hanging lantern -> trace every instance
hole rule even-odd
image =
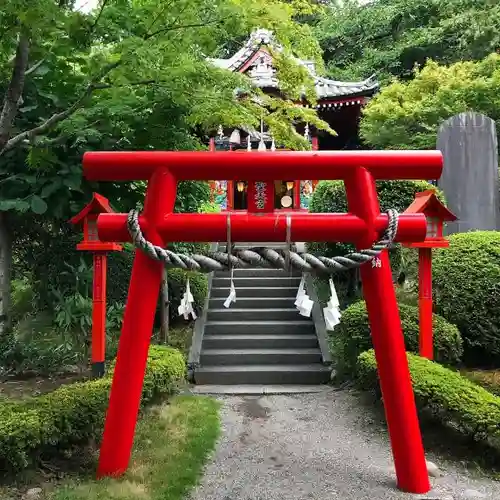
[[[237,188],[238,192],[243,192],[245,187],[245,185],[243,181],[239,181],[237,184]]]
[[[240,132],[238,129],[234,129],[232,133],[231,134],[229,141],[232,144],[238,144],[238,146],[241,142]]]
[[[294,181],[287,181],[286,184],[287,190],[290,191],[294,188]]]

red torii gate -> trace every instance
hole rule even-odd
[[[148,181],[143,213],[139,219],[142,230],[152,244],[165,247],[168,241],[225,241],[227,234],[227,214],[173,214],[177,181],[218,178],[230,180],[269,181],[284,178],[300,178],[306,168],[310,178],[330,180],[344,180],[350,214],[288,214],[292,241],[352,241],[360,249],[370,247],[387,225],[389,217],[380,212],[375,180],[417,180],[438,179],[442,171],[443,161],[440,151],[350,151],[272,152],[149,152],[91,152],[84,155],[84,174],[87,179],[97,181]],[[380,254],[380,266],[362,265],[361,275],[378,368],[399,489],[413,493],[427,493],[430,488],[424,452],[388,255],[386,250]],[[162,263],[152,260],[141,251],[136,250],[100,454],[98,476],[117,476],[126,471],[130,459],[156,305],[162,277]],[[232,219],[232,241],[285,241],[287,234],[286,217],[272,213],[268,214],[233,214]],[[98,232],[100,240],[114,242],[130,241],[126,224],[128,214],[101,214],[98,219]],[[426,233],[426,220],[424,214],[401,214],[399,220],[396,242],[424,241]]]

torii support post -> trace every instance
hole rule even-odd
[[[154,244],[165,245],[167,241],[206,241],[206,226],[209,221],[214,242],[226,229],[224,215],[218,214],[180,214],[188,224],[181,228],[179,216],[173,214],[176,181],[221,178],[230,180],[269,181],[284,178],[302,178],[305,167],[311,179],[345,180],[351,214],[290,214],[292,241],[332,241],[330,234],[334,233],[338,241],[352,240],[359,247],[368,247],[376,240],[384,217],[380,213],[375,184],[376,179],[438,179],[442,170],[442,157],[439,151],[352,151],[344,152],[270,152],[263,155],[258,152],[102,152],[86,153],[84,157],[84,174],[90,180],[126,181],[148,180],[145,208],[140,220],[145,236]],[[369,264],[362,267],[362,279],[371,328],[399,488],[410,493],[427,493],[430,487],[395,294],[387,252],[382,252],[379,268]],[[124,320],[99,460],[98,476],[115,476],[124,473],[129,463],[154,317],[162,273],[161,264],[136,250]],[[284,217],[277,214],[247,214],[241,220],[245,225],[232,240],[247,241],[284,241],[286,231]],[[126,214],[99,215],[98,226],[100,239],[110,241],[126,241]],[[397,241],[423,241],[426,233],[426,218],[421,214],[400,216]],[[274,230],[268,226],[270,220],[274,221]],[[195,225],[200,231],[192,231]]]
[[[433,309],[432,286],[432,248],[419,248],[419,322],[420,326],[419,345],[419,351],[421,356],[431,360],[433,359]]]

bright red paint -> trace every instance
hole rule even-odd
[[[84,240],[76,246],[78,250],[93,252],[93,296],[92,319],[91,350],[92,373],[94,377],[103,377],[105,369],[106,323],[106,291],[107,251],[122,251],[121,245],[113,242],[103,242],[98,239],[97,228],[97,218],[99,214],[113,214],[113,210],[110,205],[108,199],[94,192],[91,202],[85,206],[83,210],[73,217],[70,221],[73,225],[79,225],[83,223],[84,233]]]
[[[141,219],[146,237],[155,244],[162,245],[176,237],[192,241],[226,241],[226,234],[221,234],[226,215],[184,214],[182,219],[172,214],[175,200],[176,181],[187,179],[277,180],[287,178],[302,178],[305,170],[310,178],[345,179],[351,215],[339,214],[312,215],[301,220],[302,214],[292,213],[292,226],[298,228],[292,239],[302,236],[301,241],[327,241],[333,232],[343,241],[346,233],[361,248],[369,247],[376,239],[385,216],[381,216],[374,179],[420,179],[439,178],[442,168],[442,157],[440,151],[418,152],[401,151],[381,152],[316,152],[243,153],[185,152],[88,153],[84,156],[84,172],[87,178],[97,180],[149,180],[144,211]],[[391,272],[388,254],[385,250],[380,259],[381,266],[363,265],[361,272],[373,339],[399,488],[414,493],[426,493],[430,487]],[[125,315],[103,438],[98,471],[99,476],[122,474],[128,466],[140,400],[148,349],[162,273],[161,264],[136,251]],[[271,234],[283,236],[283,222],[278,221],[279,229],[271,231],[269,223],[277,223],[276,214],[251,215],[231,216],[234,231],[243,239],[266,242]],[[98,223],[101,236],[123,236],[123,215],[115,216],[99,217]],[[402,217],[399,238],[408,225],[407,241],[423,236],[423,216],[417,215],[409,218]],[[314,226],[307,232],[307,224],[316,221]],[[233,232],[232,242],[239,240]],[[182,228],[179,223],[189,221]]]
[[[431,360],[433,359],[433,316],[432,281],[432,248],[447,248],[450,244],[443,236],[443,226],[445,221],[454,221],[457,217],[438,199],[434,190],[428,190],[424,192],[416,193],[415,199],[405,212],[405,214],[422,214],[429,218],[434,218],[437,222],[437,235],[430,237],[426,235],[425,240],[404,245],[410,247],[419,249],[419,266],[418,270],[419,276],[419,352],[421,356]]]

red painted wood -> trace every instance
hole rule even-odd
[[[242,242],[267,241],[284,241],[286,232],[286,215],[290,215],[292,241],[313,242],[351,242],[359,240],[365,235],[367,227],[363,219],[351,214],[319,214],[295,211],[276,211],[272,213],[252,214],[245,211],[236,211],[231,213],[231,230],[235,241]],[[168,237],[170,241],[200,242],[211,241],[225,241],[227,228],[227,213],[217,213],[215,214],[174,214],[168,215],[158,222],[157,231],[164,238]],[[99,237],[104,241],[130,241],[127,226],[127,214],[102,214],[98,220]],[[426,236],[426,218],[421,214],[402,214],[399,218],[396,242],[420,241]],[[386,214],[381,214],[375,218],[374,229],[379,234],[387,227],[388,219]],[[146,234],[150,224],[145,216],[140,216],[139,221],[142,229]]]
[[[380,257],[379,266],[365,265],[360,268],[364,295],[366,303],[377,364],[387,423],[395,466],[398,486],[402,491],[423,494],[430,490],[430,485],[414,396],[412,386],[396,296],[393,284],[388,251],[384,250]],[[376,220],[380,212],[380,208],[374,178],[366,168],[358,167],[345,181],[349,209],[365,221],[367,228],[364,238],[357,242],[358,249],[369,246],[376,238]]]
[[[253,181],[248,183],[247,193],[248,197],[248,213],[257,213],[261,214],[266,213],[273,212],[274,208],[274,183],[267,181]],[[260,196],[258,186],[263,186],[262,193],[265,200],[262,206],[259,206],[257,201]]]
[[[92,334],[91,357],[92,363],[104,363],[105,359],[106,333],[106,295],[107,257],[105,253],[96,252],[93,257],[93,299],[92,322]]]
[[[433,360],[433,335],[432,312],[433,308],[432,293],[432,248],[419,248],[419,327],[420,333],[419,337],[420,353],[421,356]]]
[[[227,222],[227,214],[176,214],[192,218],[179,219],[173,215],[176,181],[188,179],[273,180],[304,177],[304,170],[312,178],[345,179],[350,214],[308,214],[307,222],[316,221],[314,231],[309,233],[309,238],[291,238],[300,241],[324,241],[327,233],[336,231],[339,238],[348,232],[358,247],[368,247],[378,236],[381,215],[374,179],[432,179],[441,176],[442,158],[440,151],[393,151],[250,153],[177,152],[87,153],[84,159],[84,171],[87,178],[94,180],[130,180],[149,179],[143,216],[141,220],[146,236],[153,244],[165,246],[166,235],[172,241],[170,233],[163,235],[163,230],[180,221],[192,220],[191,225],[178,230],[178,235],[187,238],[199,238],[209,221],[213,224],[210,237],[200,241],[216,241],[221,222]],[[395,465],[398,487],[405,491],[422,494],[429,491],[430,487],[393,283],[388,254],[385,250],[374,264],[362,265],[361,273]],[[146,361],[162,274],[161,263],[150,260],[141,250],[136,252],[100,455],[98,475],[121,475],[128,467],[141,395]],[[273,234],[283,236],[284,214],[248,214],[239,220],[246,223],[245,231],[241,230],[242,241],[250,236],[255,241],[269,241],[267,225],[270,220],[281,228]],[[401,232],[407,224],[423,240],[427,221],[422,214],[401,216]],[[122,234],[124,214],[108,215],[114,229]],[[291,213],[292,229],[304,214]],[[103,215],[99,220],[101,238],[106,223]],[[336,229],[337,224],[345,224],[341,230]],[[190,237],[190,232],[201,233]]]
[[[331,180],[339,180],[347,178],[357,166],[364,166],[375,179],[397,180],[412,179],[436,179],[440,177],[444,165],[441,151],[368,151],[301,151],[251,152],[245,151],[223,152],[197,151],[192,152],[178,151],[108,152],[86,152],[83,161],[84,176],[89,180],[117,181],[148,180],[155,170],[167,168],[177,180],[202,180],[213,179],[265,181],[293,178],[304,178],[307,171],[307,178]]]
[[[129,464],[140,403],[147,359],[156,308],[164,266],[159,261],[153,261],[142,252],[136,250],[120,339],[100,453],[97,477],[121,475],[125,472]],[[144,208],[144,215],[151,222],[147,237],[153,244],[165,246],[166,242],[155,229],[158,223],[169,213],[173,212],[176,194],[176,179],[166,170],[158,169],[148,184]]]

